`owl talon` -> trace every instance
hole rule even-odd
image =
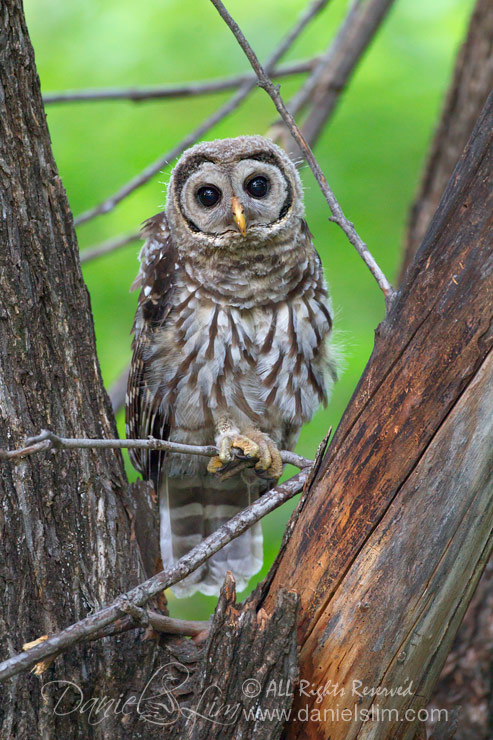
[[[235,456],[242,460],[249,459],[259,459],[260,455],[260,448],[258,443],[247,436],[239,435],[232,440],[232,447],[239,450],[241,453],[235,453]]]
[[[239,472],[238,467],[236,463],[248,461],[254,462],[260,458],[260,449],[258,444],[248,437],[241,435],[225,436],[219,441],[219,455],[212,458],[209,462],[207,468],[208,472],[215,474],[219,474],[223,480],[225,474],[229,477]],[[244,469],[244,464],[239,469]]]
[[[219,443],[219,455],[211,458],[207,467],[208,472],[218,475],[223,479],[228,479],[245,468],[245,462],[255,462],[255,471],[258,476],[267,480],[277,480],[281,476],[283,467],[280,452],[270,438],[260,430],[254,429],[248,429],[244,435],[224,436]]]
[[[263,435],[263,444],[261,444],[261,456],[258,462],[255,466],[255,471],[259,477],[271,480],[276,480],[280,478],[282,474],[283,468],[280,452],[272,441],[267,435]]]
[[[259,449],[258,461],[255,466],[255,471],[259,477],[268,480],[277,480],[282,475],[283,465],[280,453],[276,446],[268,435],[255,428],[246,429],[246,435],[258,445]]]
[[[219,456],[213,456],[210,460],[207,466],[207,472],[214,474],[219,474],[225,467],[222,461]]]

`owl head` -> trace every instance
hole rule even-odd
[[[302,185],[296,168],[286,153],[271,141],[260,136],[243,136],[235,138],[200,143],[184,153],[173,170],[169,183],[166,208],[167,218],[177,246],[189,244],[193,240],[194,245],[216,249],[237,247],[261,243],[282,235],[297,225],[304,212]]]

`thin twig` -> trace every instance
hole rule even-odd
[[[324,54],[305,63],[311,65],[312,72],[302,86],[286,106],[294,118],[309,105],[313,106],[301,129],[304,137],[312,148],[323,127],[333,112],[350,77],[388,11],[394,0],[370,0],[364,3],[357,2],[353,3],[340,29]],[[81,254],[81,262],[85,262],[110,252],[130,242],[130,237],[119,237],[92,248],[85,249]],[[295,160],[300,159],[300,151],[293,141],[284,123],[280,120],[271,127],[269,134],[275,140],[281,141],[285,149],[290,152]],[[132,91],[93,91],[102,97],[105,92],[116,98]],[[122,394],[118,393],[114,407],[117,411],[123,404]],[[244,76],[228,80],[231,83],[246,80]],[[81,91],[73,94],[79,96],[93,94],[87,91]],[[156,88],[156,98],[160,89],[164,92],[171,88]],[[224,84],[228,81],[219,81],[211,84]],[[281,69],[288,72],[288,66]],[[273,76],[278,76],[279,69]],[[301,62],[297,68],[301,70]]]
[[[6,450],[0,449],[0,459],[15,459],[24,458],[37,452],[52,449],[145,449],[162,450],[177,453],[212,457],[218,455],[218,449],[212,445],[203,446],[182,444],[164,440],[160,440],[150,437],[146,439],[101,439],[79,438],[63,438],[48,430],[43,430],[39,435],[27,439],[25,447],[13,450]],[[289,451],[281,451],[281,458],[284,463],[293,465],[301,469],[312,465],[312,461]]]
[[[146,624],[155,631],[171,635],[186,636],[194,637],[210,628],[210,621],[196,621],[182,620],[163,615],[148,609],[143,609],[134,605],[134,608],[141,611],[145,611],[145,617],[137,621],[131,616],[127,614],[119,619],[94,633],[88,639],[88,641],[95,641],[106,637],[115,636],[134,629]]]
[[[221,0],[210,0],[232,32],[247,57],[259,80],[259,86],[263,88],[271,98],[310,167],[329,206],[332,214],[330,220],[337,224],[344,232],[350,242],[356,249],[372,273],[385,296],[388,307],[394,294],[393,288],[371,254],[367,246],[359,236],[354,227],[353,223],[346,218],[319,165],[292,116],[286,107],[279,92],[279,87],[274,85],[264,70],[257,57],[238,25],[231,16]]]
[[[373,38],[394,0],[370,0],[364,3],[354,1],[340,29],[324,54],[306,62],[291,65],[291,72],[312,70],[306,81],[288,103],[287,108],[294,118],[308,106],[312,107],[301,128],[304,138],[312,148],[332,114],[354,70]],[[65,94],[67,100],[104,99],[106,92],[111,99],[135,95],[132,99],[146,99],[146,93],[151,97],[167,96],[174,91],[188,91],[188,86],[173,88],[161,88],[133,90],[81,91],[59,94],[61,100]],[[81,262],[85,262],[111,252],[138,238],[136,234],[131,237],[118,237],[91,248],[84,249],[81,255]],[[300,152],[283,121],[280,120],[272,125],[268,135],[282,144],[295,160],[300,160]],[[245,76],[205,83],[203,92],[213,92],[215,88],[222,89],[252,78]],[[116,411],[123,405],[125,389],[121,394],[121,385],[115,385],[116,396],[113,407]],[[273,73],[273,77],[289,74],[289,64]],[[196,83],[198,92],[201,83]]]
[[[139,87],[73,90],[43,94],[43,100],[45,104],[72,102],[83,102],[125,100],[136,102],[159,99],[182,98],[219,93],[235,89],[246,82],[256,82],[256,77],[249,73],[233,77],[176,85]],[[275,69],[272,73],[273,78],[280,78],[310,72],[318,64],[320,57],[315,55],[312,59],[296,61]]]
[[[96,206],[83,213],[74,221],[76,225],[80,225],[99,215],[112,211],[121,201],[147,182],[157,173],[191,146],[208,131],[236,109],[257,85],[257,80],[254,78],[243,84],[231,98],[203,122],[199,127],[189,134],[171,150],[144,169],[140,174],[132,179],[115,193]],[[298,22],[281,42],[266,63],[266,69],[271,73],[277,63],[290,47],[312,18],[328,4],[329,0],[315,0],[302,14]]]
[[[85,263],[101,256],[105,255],[134,242],[141,238],[139,232],[134,232],[134,233],[113,238],[92,247],[85,248],[80,253],[80,262]]]
[[[40,642],[30,649],[14,656],[0,664],[0,680],[4,680],[21,672],[31,669],[38,663],[57,655],[80,642],[89,640],[99,630],[121,618],[128,603],[141,607],[157,594],[185,578],[209,559],[212,555],[252,526],[266,515],[300,492],[310,470],[308,466],[292,478],[268,492],[219,528],[182,558],[172,567],[162,571],[118,598],[111,604],[92,614],[54,635]]]

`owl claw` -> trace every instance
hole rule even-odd
[[[207,472],[214,474],[220,474],[224,468],[224,465],[219,456],[213,456],[210,460],[207,466]]]
[[[238,435],[232,441],[232,447],[241,452],[234,452],[236,457],[242,460],[249,459],[259,459],[261,453],[259,444],[248,436]]]
[[[270,480],[276,480],[281,476],[283,467],[279,450],[268,436],[259,430],[249,428],[245,435],[224,436],[219,442],[219,455],[211,458],[207,467],[208,472],[219,475],[223,478],[229,478],[245,467],[236,465],[235,462],[256,461],[255,471],[259,477]]]
[[[228,477],[236,473],[237,461],[254,461],[259,459],[260,455],[259,445],[254,441],[247,437],[242,435],[235,435],[233,436],[224,436],[219,443],[219,455],[211,458],[207,467],[208,472],[221,475],[228,473]]]
[[[269,437],[262,434],[262,439],[259,443],[261,453],[259,460],[255,466],[255,471],[261,478],[272,480],[276,480],[281,477],[283,468],[280,452]]]

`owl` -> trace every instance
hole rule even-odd
[[[303,191],[298,172],[289,157],[276,144],[260,136],[242,136],[198,144],[184,153],[170,176],[165,210],[146,221],[141,234],[146,240],[140,254],[140,270],[131,288],[141,288],[134,324],[133,355],[126,399],[126,431],[129,438],[153,437],[186,444],[218,446],[218,455],[213,458],[147,450],[130,450],[132,462],[144,478],[152,481],[160,501],[160,545],[164,568],[171,566],[195,546],[271,487],[282,474],[281,449],[293,450],[303,423],[310,420],[318,406],[325,403],[336,376],[336,362],[327,340],[332,332],[332,312],[321,264],[304,217]],[[178,598],[198,592],[217,595],[228,570],[235,576],[239,591],[262,566],[262,534],[260,522],[207,560],[199,569],[172,588]]]

